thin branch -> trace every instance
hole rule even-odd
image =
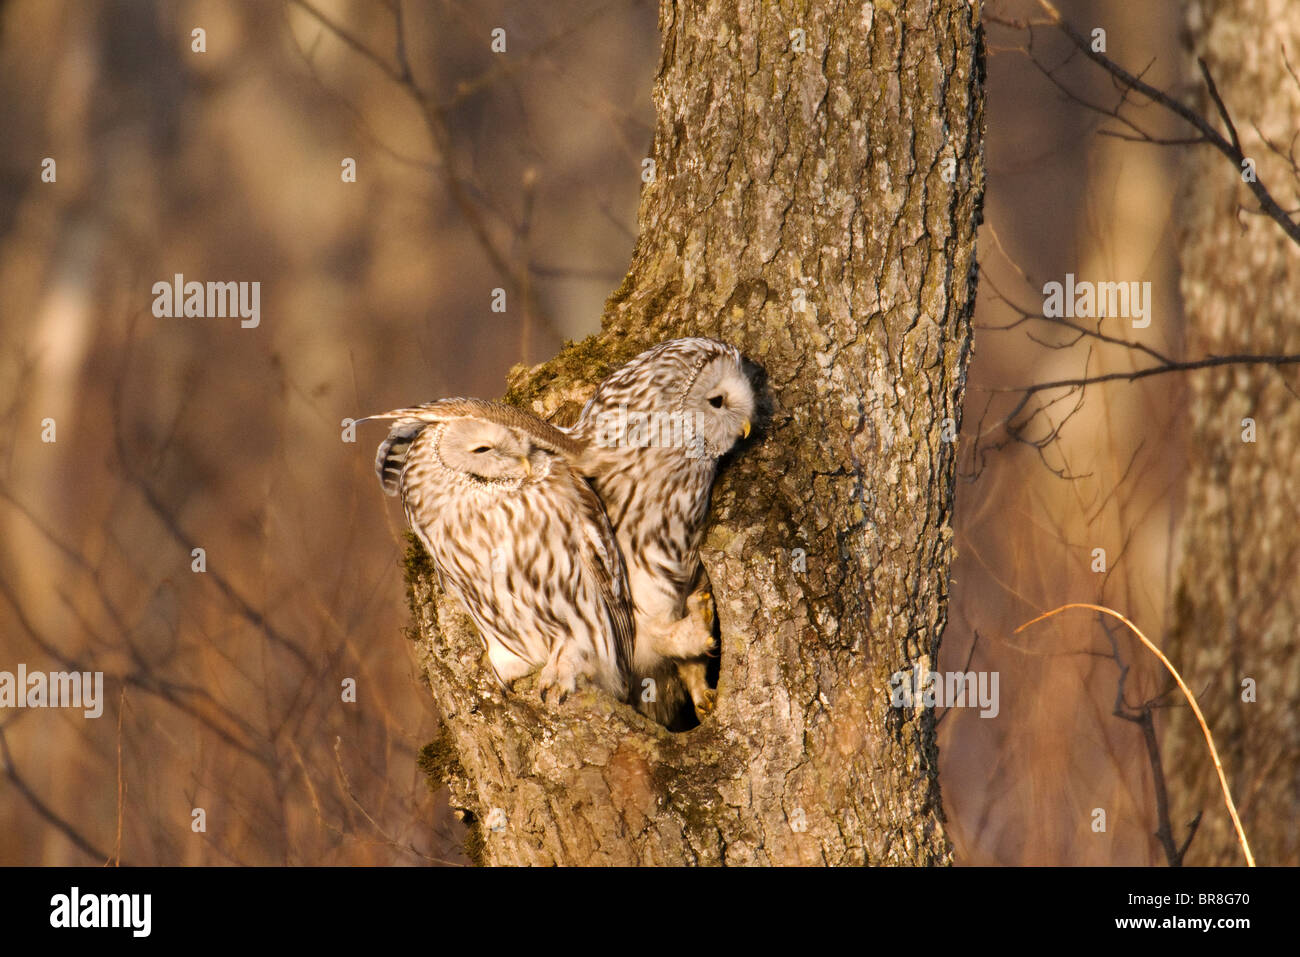
[[[1018,627],[1014,633],[1018,634],[1033,625],[1070,609],[1081,608],[1087,609],[1116,618],[1133,632],[1147,649],[1155,655],[1172,676],[1190,705],[1205,738],[1219,779],[1225,803],[1230,815],[1248,866],[1255,867],[1255,860],[1232,798],[1220,758],[1211,733],[1195,697],[1176,668],[1156,645],[1124,615],[1108,607],[1087,603],[1068,603],[1040,615]]]
[[[505,281],[511,294],[522,301],[527,314],[539,319],[553,334],[558,336],[554,324],[540,306],[528,281],[526,263],[515,267],[493,239],[467,184],[454,168],[446,110],[424,91],[415,80],[408,60],[404,18],[400,1],[393,4],[395,65],[306,0],[287,0],[313,18],[350,48],[377,67],[409,97],[417,108],[440,161],[436,166],[450,197],[492,267]]]
[[[1032,384],[1027,386],[989,388],[985,391],[1007,393],[1024,393],[1024,397],[1007,419],[1011,419],[1023,409],[1032,395],[1041,391],[1059,388],[1080,387],[1111,381],[1134,381],[1152,376],[1171,372],[1188,371],[1231,365],[1256,365],[1277,366],[1300,364],[1300,354],[1261,355],[1251,354],[1233,354],[1224,356],[1211,356],[1195,360],[1171,361],[1164,364],[1126,372],[1115,372]]]
[[[1175,846],[1169,808],[1168,791],[1158,739],[1155,729],[1153,713],[1164,694],[1148,699],[1134,709],[1125,703],[1125,687],[1130,668],[1122,659],[1117,638],[1113,629],[1102,615],[1099,620],[1112,649],[1111,657],[1120,671],[1113,716],[1138,725],[1142,733],[1152,774],[1158,826],[1155,835],[1160,842],[1170,867],[1181,867],[1186,851],[1195,832],[1193,828],[1181,848]]]
[[[3,729],[0,726],[0,755],[4,758],[6,776],[14,786],[18,792],[39,815],[51,824],[80,850],[91,858],[101,861],[109,860],[109,855],[105,854],[66,820],[45,804],[18,773]]]
[[[1046,348],[1065,348],[1071,346],[1084,337],[1092,338],[1109,345],[1114,345],[1133,351],[1144,353],[1159,362],[1168,364],[1176,361],[1165,354],[1143,343],[1115,337],[1068,320],[1063,317],[1050,317],[1019,305],[1003,294],[991,278],[987,274],[980,276],[995,293],[996,298],[1019,314],[1020,318],[1003,326],[981,326],[977,328],[992,331],[1008,331],[1031,319],[1040,321],[1069,330],[1076,333],[1076,339],[1059,347],[1043,343]]]
[[[1038,0],[1039,5],[1047,15],[1051,24],[1061,31],[1083,55],[1106,70],[1127,90],[1137,91],[1195,128],[1208,143],[1233,161],[1235,169],[1239,174],[1246,158],[1241,149],[1235,126],[1204,61],[1198,60],[1208,91],[1228,129],[1231,139],[1225,138],[1205,117],[1130,73],[1105,55],[1092,49],[1092,44],[1069,23],[1050,0]],[[1245,184],[1255,196],[1263,212],[1276,222],[1294,243],[1300,244],[1300,223],[1290,217],[1277,201],[1261,179],[1257,177]],[[1012,25],[1019,22],[1004,19],[996,22]],[[1032,33],[1032,22],[1022,25]],[[1157,143],[1156,138],[1148,137],[1148,142]],[[1127,119],[1116,117],[1127,123]]]
[[[1228,130],[1231,138],[1231,145],[1237,155],[1241,155],[1241,146],[1237,131],[1226,106],[1210,73],[1208,66],[1203,58],[1197,57],[1197,63],[1210,95],[1220,116]]]

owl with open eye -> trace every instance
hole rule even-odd
[[[584,445],[577,466],[594,484],[616,533],[628,570],[636,629],[632,666],[634,698],[640,709],[665,724],[673,724],[688,697],[700,717],[712,712],[717,697],[706,681],[707,656],[713,651],[712,598],[704,584],[699,555],[712,488],[720,458],[749,435],[757,404],[755,389],[736,348],[708,338],[684,338],[663,342],[634,359],[602,381],[569,432]]]
[[[554,690],[561,700],[582,682],[590,682],[626,701],[634,630],[626,572],[613,531],[595,491],[567,463],[582,452],[574,438],[516,407],[474,399],[452,398],[368,417],[392,422],[390,434],[380,446],[374,463],[385,493],[402,497],[408,522],[432,559],[447,590],[461,601],[481,635],[492,667],[503,686],[537,670],[543,699]]]

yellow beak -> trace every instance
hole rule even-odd
[[[741,436],[742,439],[748,438],[751,431],[751,423],[749,420],[745,420],[742,425]]]
[[[521,456],[519,460],[526,477],[531,477],[533,470],[530,460],[525,456]]]

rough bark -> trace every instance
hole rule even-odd
[[[976,6],[963,0],[898,0],[873,4],[663,0],[660,11],[662,54],[656,85],[655,179],[643,188],[638,242],[626,280],[606,305],[602,333],[515,377],[508,398],[548,415],[570,409],[603,375],[653,342],[703,333],[733,342],[765,369],[771,398],[770,421],[726,467],[716,489],[703,561],[713,583],[722,636],[717,714],[690,732],[672,734],[610,699],[588,691],[552,712],[528,688],[503,698],[480,665],[480,645],[460,609],[439,597],[427,565],[411,561],[415,640],[446,729],[427,762],[475,822],[473,856],[484,863],[718,864],[948,863],[951,855],[942,823],[932,711],[890,708],[889,675],[935,659],[946,616],[956,449],[946,438],[960,425],[975,284],[975,241],[983,190],[983,56]]]
[[[1300,413],[1293,372],[1238,368],[1199,374],[1191,383],[1191,457],[1175,620],[1169,653],[1193,687],[1215,736],[1247,833],[1260,864],[1300,864],[1300,786],[1295,755],[1300,753],[1300,596],[1294,573],[1300,558],[1300,528],[1294,478],[1300,471]],[[1271,220],[1240,211],[1255,206],[1239,173],[1208,147],[1190,157],[1180,239],[1182,287],[1189,327],[1188,354],[1300,352],[1300,330],[1293,313],[1300,296],[1300,251]],[[1287,71],[1283,48],[1295,66],[1300,43],[1300,24],[1286,0],[1197,1],[1188,8],[1194,52],[1206,61],[1261,179],[1283,197],[1293,171],[1262,142],[1256,128],[1286,149],[1300,119],[1300,85]],[[1185,710],[1172,715],[1165,744],[1176,828],[1204,809],[1205,818],[1185,860],[1190,864],[1239,863],[1243,860],[1199,729]],[[1244,442],[1242,419],[1256,420],[1257,442]],[[1257,682],[1257,701],[1242,701],[1244,678]],[[1216,106],[1205,94],[1199,108],[1212,117]]]

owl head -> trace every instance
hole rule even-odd
[[[710,345],[699,358],[680,398],[678,408],[693,424],[695,443],[693,450],[705,456],[715,458],[724,455],[740,440],[749,436],[756,410],[757,402],[752,382],[743,367],[740,355],[734,348],[708,340],[695,340]]]
[[[591,446],[593,458],[601,459],[603,449],[614,447],[684,449],[688,458],[717,460],[749,433],[758,404],[756,391],[740,354],[733,346],[707,338],[695,337],[665,341],[639,355],[602,381],[571,431]]]
[[[454,419],[442,426],[434,450],[443,467],[474,484],[515,485],[542,480],[548,475],[555,452],[538,444],[535,438],[523,431],[490,420],[475,418]]]

